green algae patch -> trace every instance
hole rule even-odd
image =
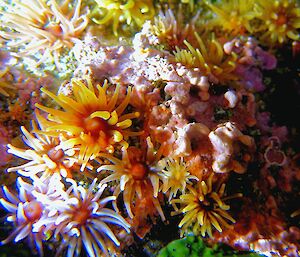
[[[260,257],[264,256],[251,252],[241,252],[233,250],[227,246],[221,245],[221,244],[210,247],[206,246],[204,242],[199,237],[189,236],[182,239],[175,240],[170,243],[165,247],[158,253],[157,257]]]

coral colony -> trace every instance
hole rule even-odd
[[[299,68],[300,48],[300,3],[296,0],[245,1],[241,0],[142,0],[0,0],[0,104],[0,160],[1,252],[8,251],[7,245],[28,245],[28,252],[18,256],[155,256],[162,247],[174,240],[188,236],[200,237],[208,246],[223,243],[237,250],[252,251],[269,256],[284,256],[295,257],[300,255],[300,165],[299,122],[285,123],[276,117],[271,99],[275,93],[294,88],[293,95],[300,95]],[[143,248],[155,240],[155,229],[169,234],[170,227],[174,234],[167,236],[169,242],[159,242],[156,250],[138,253],[137,248]],[[299,121],[299,114],[291,110],[285,115]],[[15,253],[0,256],[17,256]]]

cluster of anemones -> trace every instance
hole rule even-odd
[[[209,21],[209,25],[213,29],[216,27],[221,28],[221,30],[227,32],[230,36],[255,34],[261,42],[272,46],[285,43],[289,40],[299,41],[300,15],[300,10],[299,3],[295,0],[280,0],[252,1],[231,0],[227,1],[205,1],[206,3],[212,11],[213,15],[211,21]]]
[[[127,96],[117,105],[117,101],[119,101],[119,86],[117,85],[112,92],[106,81],[101,88],[101,85],[94,86],[89,78],[82,80],[73,78],[71,82],[74,98],[61,94],[57,96],[44,88],[42,91],[56,101],[65,111],[50,108],[37,104],[36,106],[49,114],[47,120],[36,111],[36,116],[39,126],[33,122],[33,132],[29,133],[23,126],[21,129],[24,135],[24,142],[32,149],[23,149],[8,145],[9,152],[17,156],[30,161],[23,165],[9,169],[8,171],[17,171],[21,174],[30,177],[42,172],[42,176],[47,176],[48,174],[59,173],[65,177],[71,177],[70,170],[77,170],[73,166],[77,164],[81,165],[81,171],[84,170],[90,160],[95,159],[100,152],[104,152],[113,153],[116,146],[123,147],[128,147],[126,140],[129,136],[137,134],[128,129],[132,123],[132,119],[139,116],[138,112],[122,114],[129,103],[131,89],[129,86]]]
[[[146,140],[147,144],[146,149],[142,150],[142,151],[136,147],[130,147],[127,149],[123,149],[122,159],[117,158],[104,154],[100,155],[110,160],[111,164],[105,165],[101,165],[98,169],[99,172],[104,170],[112,172],[112,173],[102,180],[101,183],[109,183],[114,181],[118,182],[114,190],[114,195],[119,196],[120,192],[123,194],[124,204],[129,217],[133,218],[135,214],[131,209],[136,209],[135,203],[137,199],[141,199],[148,195],[152,195],[152,203],[163,220],[165,219],[162,209],[158,200],[158,194],[161,192],[169,194],[169,200],[176,196],[178,192],[184,192],[187,184],[191,184],[190,179],[198,179],[194,176],[190,175],[188,168],[182,158],[180,160],[171,158],[160,160],[164,146],[162,145],[156,152],[151,141],[150,136]]]
[[[135,132],[131,130],[133,120],[141,115],[131,107],[131,86],[110,84],[105,80],[102,85],[93,82],[91,78],[87,77],[82,79],[73,78],[65,88],[61,88],[61,93],[70,90],[67,95],[62,93],[57,95],[43,88],[42,92],[57,104],[59,108],[52,108],[39,104],[35,106],[45,114],[36,111],[36,120],[32,124],[33,129],[30,133],[25,127],[21,128],[26,149],[8,144],[8,152],[28,161],[24,164],[9,168],[8,172],[15,172],[33,181],[32,185],[25,183],[30,190],[34,204],[27,204],[37,211],[32,214],[24,210],[25,215],[31,222],[26,228],[26,236],[32,233],[37,237],[38,250],[41,251],[41,243],[50,236],[54,241],[62,239],[63,247],[68,248],[68,256],[78,255],[83,244],[89,256],[97,256],[101,251],[108,255],[109,241],[102,237],[105,233],[116,245],[120,244],[105,222],[114,223],[128,230],[128,225],[118,213],[123,213],[128,216],[128,221],[138,235],[145,235],[139,231],[149,217],[158,216],[165,221],[162,205],[164,194],[175,209],[174,214],[182,213],[186,215],[179,225],[185,232],[193,224],[193,233],[212,236],[212,226],[222,232],[222,227],[230,228],[229,222],[236,222],[228,213],[229,206],[224,203],[225,185],[214,185],[211,174],[207,181],[191,174],[189,165],[184,158],[175,154],[176,150],[169,156],[164,149],[167,145],[156,142],[144,123],[145,135],[140,131]],[[209,40],[203,40],[197,32],[190,34],[194,27],[195,19],[191,21],[184,31],[180,31],[181,26],[177,26],[175,15],[170,11],[156,21],[154,34],[168,36],[167,43],[172,51],[172,39],[176,45],[171,59],[181,63],[189,69],[197,70],[215,83],[225,83],[236,78],[234,73],[237,56],[235,52],[226,53],[221,42],[214,37]],[[10,212],[14,211],[9,202],[13,202],[16,207],[19,203],[10,193],[6,193],[6,197],[1,200],[3,206]],[[84,174],[86,180],[93,181],[88,189],[79,185],[72,178],[82,177]],[[101,194],[107,184],[111,185],[113,196],[100,201]],[[101,20],[117,19],[117,26],[121,16],[110,17],[111,11]],[[104,209],[104,204],[110,200],[115,211]],[[65,190],[60,178],[65,179],[72,184]],[[96,190],[94,177],[102,177],[100,185]],[[87,169],[93,169],[98,165],[97,172],[86,173]],[[13,220],[19,234],[17,216]],[[58,178],[54,184],[49,185],[53,178]],[[59,189],[51,189],[56,182]],[[15,241],[19,241],[25,234],[21,234]],[[177,46],[178,41],[182,43],[181,48]],[[181,204],[181,209],[177,208],[176,204]],[[122,8],[122,12],[125,5],[118,3]],[[131,8],[133,3],[129,4],[126,8]],[[25,191],[21,185],[19,191]],[[127,92],[122,97],[120,92]],[[189,34],[189,40],[184,40]],[[5,187],[4,192],[10,192]],[[68,247],[67,241],[72,242]]]
[[[233,197],[224,198],[225,192],[225,184],[213,186],[213,172],[210,176],[207,181],[201,181],[195,176],[190,174],[190,166],[185,162],[183,157],[174,156],[174,157],[161,158],[164,146],[163,144],[156,152],[154,148],[149,136],[148,136],[146,149],[140,149],[136,147],[131,147],[123,150],[122,159],[110,156],[106,154],[100,154],[102,157],[110,160],[110,164],[103,164],[98,168],[98,172],[109,171],[109,175],[104,178],[100,183],[108,183],[115,182],[114,195],[117,197],[122,194],[125,209],[131,219],[133,227],[140,225],[135,224],[137,216],[140,224],[143,214],[147,216],[152,216],[156,214],[150,211],[156,208],[156,212],[160,215],[162,220],[166,220],[161,205],[159,195],[161,193],[165,194],[168,198],[168,202],[172,204],[175,209],[173,215],[182,213],[186,215],[178,226],[182,228],[182,234],[190,229],[190,224],[194,225],[193,232],[198,235],[200,232],[203,237],[206,233],[212,238],[212,225],[221,233],[222,228],[230,228],[232,227],[224,218],[232,222],[236,222],[227,212],[230,207],[223,202]],[[140,205],[142,200],[144,208],[146,205],[148,209],[143,209],[141,214]],[[119,208],[115,202],[114,209],[119,211]],[[176,203],[180,204],[182,207],[178,210]],[[138,230],[135,231],[139,234]]]
[[[43,180],[36,177],[31,184],[26,182],[22,178],[18,178],[18,194],[15,194],[5,186],[2,188],[4,197],[0,199],[0,203],[9,213],[6,221],[13,222],[15,229],[1,244],[7,243],[10,241],[18,242],[27,238],[32,245],[32,249],[36,251],[41,257],[43,254],[43,242],[51,240],[56,241],[60,241],[61,245],[58,251],[67,250],[67,256],[78,256],[83,245],[89,257],[102,256],[103,252],[107,257],[110,250],[113,252],[112,243],[118,246],[121,244],[115,235],[116,231],[115,228],[119,227],[129,232],[129,225],[121,216],[111,209],[105,207],[106,204],[116,199],[112,196],[101,198],[106,185],[96,186],[97,179],[94,179],[90,186],[87,188],[77,184],[73,179],[66,179],[67,189],[61,179],[61,175],[55,174]]]
[[[28,161],[21,165],[9,168],[8,172],[16,172],[20,175],[28,178],[32,183],[24,182],[22,178],[18,178],[19,197],[14,196],[6,187],[3,188],[4,196],[1,200],[2,206],[11,214],[7,220],[14,222],[15,230],[2,244],[13,240],[17,242],[26,237],[34,244],[38,251],[42,256],[42,242],[49,240],[49,234],[53,240],[62,240],[62,247],[68,248],[68,256],[78,255],[83,244],[89,256],[98,256],[103,253],[107,255],[113,249],[111,242],[116,245],[120,244],[112,230],[106,223],[115,224],[129,231],[129,225],[121,216],[114,211],[103,207],[106,203],[114,201],[116,197],[112,196],[100,199],[106,185],[102,183],[96,188],[96,178],[87,189],[70,178],[85,174],[85,179],[97,176],[85,172],[85,167],[90,168],[89,162],[103,152],[111,155],[117,147],[128,148],[126,138],[134,133],[128,130],[132,123],[131,119],[139,116],[138,112],[122,114],[128,105],[131,89],[128,89],[128,93],[123,100],[119,99],[119,86],[114,87],[106,82],[102,85],[94,86],[89,78],[81,80],[73,79],[71,83],[73,92],[73,97],[61,94],[57,96],[44,89],[41,89],[59,104],[66,112],[50,108],[37,104],[37,107],[49,113],[47,119],[36,110],[36,122],[32,120],[32,132],[28,131],[25,127],[20,127],[23,134],[23,140],[29,148],[19,148],[9,144],[8,152]],[[66,190],[61,178],[66,178],[66,182],[72,184]],[[110,238],[110,243],[106,238]]]
[[[47,1],[43,0],[18,0],[11,4],[4,4],[5,11],[1,12],[0,21],[1,19],[1,29],[0,34],[7,42],[7,46],[14,51],[16,56],[24,56],[33,55],[39,51],[43,53],[45,57],[47,53],[53,54],[56,59],[63,48],[71,48],[84,31],[88,23],[87,13],[81,15],[81,0],[78,0],[75,6],[70,7],[70,0],[66,1],[61,5],[59,6],[56,0]],[[41,63],[45,60],[43,58],[39,63]]]
[[[118,201],[114,201],[122,194],[125,209],[128,215],[129,219],[137,234],[144,236],[140,231],[143,224],[149,217],[154,217],[158,213],[163,221],[165,217],[161,205],[162,192],[168,196],[169,201],[185,193],[188,184],[192,188],[193,182],[199,179],[189,173],[189,167],[182,157],[163,158],[164,143],[156,150],[149,137],[140,137],[140,148],[136,146],[129,146],[127,140],[129,136],[139,135],[142,133],[129,131],[133,119],[139,116],[139,112],[127,112],[126,108],[130,101],[131,87],[127,88],[127,94],[123,99],[119,99],[120,86],[109,85],[106,80],[102,86],[93,84],[89,77],[82,80],[74,78],[71,82],[73,97],[62,94],[56,95],[43,88],[42,91],[49,96],[65,110],[59,110],[36,104],[38,108],[48,113],[46,118],[36,111],[36,122],[32,121],[32,132],[28,131],[25,127],[21,127],[24,142],[29,148],[24,149],[8,144],[8,152],[26,160],[25,164],[9,168],[9,172],[15,172],[33,182],[31,184],[24,182],[22,178],[18,177],[19,198],[14,196],[6,187],[3,188],[4,196],[1,200],[2,206],[12,214],[8,220],[14,222],[16,229],[3,244],[13,239],[17,242],[27,237],[34,242],[38,252],[42,253],[42,243],[50,238],[55,241],[62,240],[62,248],[68,248],[68,256],[80,254],[82,243],[89,256],[97,256],[101,252],[107,253],[113,249],[103,235],[107,236],[118,246],[119,242],[105,222],[116,224],[127,230],[129,226],[119,214]],[[71,177],[77,177],[87,168],[92,167],[89,163],[94,159],[101,164],[97,171],[104,177],[96,190],[95,179],[88,188],[79,185]],[[99,200],[104,188],[112,182],[116,183],[112,196]],[[111,201],[115,211],[104,208],[105,203]],[[87,179],[96,177],[96,173],[84,173]],[[147,212],[141,213],[144,206],[148,207]],[[66,183],[72,184],[65,190]],[[21,207],[22,217],[18,214]],[[122,153],[121,160],[118,152]],[[66,182],[62,184],[62,177]]]
[[[252,76],[261,78],[253,67],[274,66],[263,62],[268,59],[262,50],[254,46],[251,39],[230,38],[255,31],[261,40],[272,44],[283,43],[288,39],[299,40],[299,7],[294,0],[270,1],[255,5],[253,1],[230,0],[225,2],[217,0],[205,3],[213,13],[206,29],[199,19],[200,11],[189,20],[181,10],[175,15],[170,9],[159,14],[148,28],[150,33],[149,44],[158,48],[139,49],[147,62],[163,61],[169,65],[171,75],[163,77],[156,67],[148,65],[147,76],[142,77],[144,61],[133,61],[130,47],[106,48],[112,58],[104,75],[100,69],[92,74],[100,80],[107,76],[113,83],[96,84],[91,78],[73,79],[61,92],[71,91],[66,94],[55,94],[43,88],[42,93],[55,101],[56,109],[37,103],[36,121],[32,121],[32,132],[21,126],[25,148],[14,143],[7,145],[8,152],[26,161],[22,164],[8,168],[8,172],[16,172],[24,178],[17,178],[18,193],[14,194],[5,185],[2,189],[1,205],[9,212],[7,221],[14,223],[15,229],[1,244],[28,239],[34,249],[42,256],[44,241],[62,245],[57,252],[66,251],[68,256],[79,256],[83,247],[89,257],[108,255],[114,251],[113,244],[119,246],[118,232],[123,229],[128,233],[130,227],[138,236],[143,237],[147,231],[145,224],[159,217],[164,221],[163,199],[171,203],[175,211],[171,214],[184,216],[179,224],[182,232],[191,231],[196,235],[213,237],[213,230],[221,231],[231,228],[235,220],[226,201],[241,194],[226,197],[225,184],[229,172],[245,173],[255,148],[252,138],[243,134],[232,122],[221,123],[216,127],[217,119],[211,122],[207,119],[216,119],[209,109],[213,105],[226,106],[226,119],[230,119],[231,110],[246,100],[246,108],[252,109],[254,115],[246,118],[245,124],[249,127],[256,125],[254,99],[252,94],[240,93],[241,75],[250,74],[244,83],[252,81]],[[46,0],[19,0],[4,5],[5,12],[1,13],[2,29],[0,35],[10,50],[21,50],[14,55],[21,56],[49,52],[57,56],[64,47],[71,48],[85,30],[88,22],[87,13],[81,14],[81,0],[66,1]],[[141,26],[154,15],[153,1],[127,1],[95,0],[92,18],[97,24],[112,25],[113,34],[117,35],[121,24]],[[140,117],[140,113],[157,105],[168,110],[168,118],[158,115],[157,119],[171,119],[161,126],[155,125],[151,129],[145,116],[134,129],[133,120]],[[216,89],[213,84],[224,84],[231,88],[224,95],[224,104],[211,94],[213,101],[209,102],[210,92]],[[168,95],[173,89],[163,90],[165,81],[176,86],[182,82],[183,94],[189,95],[182,106],[175,100],[183,97],[180,90]],[[166,144],[164,134],[154,137],[155,129],[168,130],[174,140]],[[0,93],[6,96],[10,86],[2,79],[5,75],[6,69],[0,75]],[[125,83],[121,78],[136,72],[142,79],[131,80],[131,75]],[[194,118],[198,122],[203,119],[195,116],[197,111],[211,126],[193,122]],[[129,57],[127,61],[135,64],[129,67],[124,59],[118,64],[118,58],[112,55]],[[139,97],[132,99],[132,89],[128,81],[136,84],[135,92]],[[107,185],[113,195],[101,198]],[[181,0],[181,3],[188,3],[193,11],[195,0]],[[110,68],[114,68],[114,78],[110,77]],[[146,129],[144,135],[140,130],[134,131],[137,127]],[[205,93],[197,91],[200,86],[205,88]],[[122,76],[116,76],[122,65]],[[240,117],[234,113],[234,118],[242,120],[244,116]],[[249,84],[246,90],[257,88]],[[87,1],[86,6],[92,6],[92,1]],[[97,177],[102,179],[96,187]],[[146,97],[153,93],[153,100]],[[72,10],[71,2],[77,4]],[[299,215],[297,210],[291,217]],[[157,72],[153,79],[151,72]],[[93,56],[101,55],[101,50]],[[96,60],[91,66],[99,64]],[[206,31],[212,28],[214,33]],[[138,68],[132,69],[138,62]],[[127,217],[126,221],[119,213]]]
[[[185,18],[180,9],[176,16],[170,9],[160,13],[149,26],[149,32],[151,35],[151,44],[155,45],[155,46],[159,44],[164,50],[168,50],[174,57],[174,61],[194,70],[200,71],[203,75],[208,77],[211,82],[219,84],[219,83],[223,84],[229,81],[237,80],[237,76],[234,72],[236,68],[237,58],[238,57],[234,52],[226,53],[223,48],[224,39],[220,40],[213,34],[205,33],[205,25],[196,24],[199,19],[199,12],[191,18]]]

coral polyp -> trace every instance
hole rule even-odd
[[[228,55],[224,52],[223,47],[217,39],[213,38],[204,42],[197,32],[193,33],[196,39],[194,44],[184,40],[184,44],[186,45],[186,49],[177,47],[174,53],[176,61],[190,68],[198,68],[204,75],[208,76],[211,81],[215,83],[225,83],[229,81],[235,80],[238,78],[234,73],[236,66],[237,55],[233,52]]]
[[[150,196],[151,200],[157,211],[163,220],[165,219],[161,206],[158,199],[158,195],[160,188],[160,184],[159,184],[161,177],[157,170],[157,167],[151,165],[156,165],[157,159],[160,155],[160,152],[155,152],[149,137],[147,141],[148,145],[147,153],[142,153],[139,149],[132,147],[127,150],[123,150],[122,160],[105,155],[101,155],[107,158],[113,163],[108,165],[103,165],[98,168],[98,171],[102,171],[107,170],[113,172],[101,181],[101,183],[107,183],[115,181],[118,183],[114,191],[114,195],[118,197],[122,192],[124,201],[124,205],[129,216],[131,218],[139,214],[132,211],[134,204],[138,199],[143,199],[146,195]],[[118,209],[116,204],[114,208]]]
[[[5,11],[2,12],[1,21],[2,30],[0,34],[7,42],[7,46],[15,51],[16,56],[34,55],[37,51],[54,53],[57,56],[62,48],[66,47],[70,49],[82,34],[88,23],[87,14],[80,14],[81,10],[81,0],[78,0],[75,6],[70,7],[70,0],[65,1],[60,7],[55,0],[46,1],[44,0],[18,0],[11,4],[5,4]]]
[[[42,217],[44,209],[42,204],[34,197],[33,193],[36,189],[36,187],[29,183],[25,182],[19,177],[17,182],[18,188],[18,195],[13,194],[5,185],[2,189],[4,193],[4,197],[0,199],[1,205],[10,213],[7,218],[7,221],[12,222],[15,227],[14,231],[5,240],[1,241],[1,245],[6,244],[11,241],[18,242],[26,238],[30,243],[33,251],[38,252],[41,257],[43,254],[43,248],[42,243],[45,238],[43,231],[37,232],[33,232],[33,227],[36,222]]]
[[[32,121],[33,128],[33,132],[30,133],[25,127],[20,127],[23,134],[23,140],[26,145],[30,147],[29,149],[22,149],[9,144],[8,145],[8,152],[28,161],[28,162],[22,165],[8,168],[7,172],[12,172],[16,171],[23,176],[34,179],[38,176],[43,180],[55,173],[61,174],[64,177],[72,177],[71,169],[78,161],[76,157],[72,157],[75,155],[75,151],[72,149],[64,151],[59,146],[60,140],[56,137],[45,134],[38,134],[47,128],[48,121],[37,112],[36,113],[37,125],[35,121]]]
[[[176,196],[178,192],[184,193],[186,188],[187,184],[192,184],[192,180],[198,180],[197,176],[190,175],[189,168],[182,158],[168,158],[170,159],[160,161],[163,168],[161,172],[160,173],[162,177],[162,192],[165,193],[169,192],[169,201]]]
[[[130,225],[117,213],[110,209],[105,207],[109,203],[115,200],[115,196],[110,196],[101,198],[103,192],[107,185],[96,186],[97,179],[95,179],[87,189],[79,185],[73,179],[66,179],[71,185],[65,193],[62,193],[61,198],[54,201],[50,201],[42,194],[36,194],[37,198],[45,204],[45,208],[50,210],[55,214],[36,223],[34,229],[38,231],[44,227],[45,231],[53,230],[54,239],[62,239],[61,250],[67,247],[67,256],[71,257],[79,255],[83,244],[86,252],[89,257],[104,256],[109,256],[109,251],[114,251],[111,242],[118,246],[121,244],[112,230],[113,224],[129,233]]]
[[[128,87],[128,91],[126,96],[118,106],[116,106],[119,94],[120,86],[117,85],[111,97],[109,94],[109,86],[106,80],[102,87],[98,85],[94,87],[90,78],[86,80],[87,86],[80,79],[72,79],[72,82],[74,99],[70,97],[60,94],[57,96],[45,89],[41,90],[62,107],[65,111],[58,110],[46,107],[39,104],[36,105],[38,108],[48,113],[49,126],[44,130],[62,133],[67,139],[61,143],[63,149],[71,149],[75,147],[79,147],[79,161],[82,165],[81,170],[83,170],[90,159],[95,159],[100,152],[106,152],[113,153],[116,146],[128,148],[128,144],[126,140],[129,136],[139,134],[128,130],[132,123],[132,119],[138,117],[140,113],[136,112],[123,114],[123,113],[129,102],[132,88]]]
[[[237,35],[244,34],[247,32],[252,30],[250,22],[255,18],[257,14],[254,9],[255,3],[253,0],[246,1],[240,0],[230,0],[228,1],[217,1],[213,3],[209,1],[205,1],[205,2],[213,12],[216,16],[210,22],[209,20],[210,25],[218,26],[232,35]]]
[[[180,11],[176,15],[170,8],[164,12],[160,11],[159,15],[155,17],[150,28],[152,32],[159,40],[160,44],[162,44],[169,50],[175,50],[175,47],[184,46],[183,41],[187,39],[193,33],[196,21],[199,15],[195,15],[189,22],[185,23],[182,11]]]
[[[218,188],[213,188],[213,173],[207,180],[203,180],[197,184],[196,188],[190,187],[192,186],[187,186],[188,192],[181,195],[179,199],[172,200],[172,204],[175,209],[172,215],[183,213],[184,217],[179,224],[179,227],[186,231],[192,226],[192,230],[195,235],[201,234],[203,237],[207,234],[212,238],[212,226],[221,233],[224,227],[227,229],[232,227],[227,221],[234,223],[235,219],[227,212],[230,208],[230,206],[224,203],[227,197],[224,197],[225,191],[225,184],[221,184]],[[180,209],[177,208],[176,204],[180,204]]]
[[[257,29],[261,34],[260,38],[262,42],[272,44],[270,45],[281,44],[289,40],[299,41],[300,39],[299,31],[300,25],[300,9],[299,2],[295,0],[277,0],[275,1],[269,0],[265,1],[261,1],[257,3],[259,15],[258,16],[262,23]]]
[[[99,19],[94,18],[93,21],[99,24],[108,24],[112,21],[112,29],[114,34],[118,36],[118,29],[120,23],[125,23],[128,25],[134,23],[140,27],[142,26],[145,21],[151,19],[154,15],[154,7],[152,1],[146,0],[139,1],[129,0],[125,1],[117,0],[95,0],[97,4],[96,10],[100,11],[102,17]]]

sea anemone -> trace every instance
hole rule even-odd
[[[210,22],[212,26],[213,25],[221,26],[223,30],[227,31],[233,35],[238,35],[245,34],[245,32],[252,32],[250,21],[256,17],[257,13],[253,11],[254,7],[254,0],[245,1],[243,0],[230,0],[228,1],[220,1],[217,3],[211,3],[208,1],[204,1],[209,7],[216,15]]]
[[[89,160],[96,158],[100,152],[106,152],[113,153],[116,146],[128,147],[126,140],[128,136],[139,135],[140,133],[127,130],[132,124],[132,119],[139,116],[138,112],[122,114],[130,101],[131,87],[128,87],[127,94],[120,104],[116,108],[120,87],[118,84],[110,97],[110,89],[106,80],[102,87],[98,84],[96,88],[93,86],[91,80],[86,78],[87,86],[80,79],[72,79],[71,83],[73,91],[74,99],[62,94],[56,95],[43,88],[41,90],[62,107],[65,111],[50,108],[37,104],[38,108],[48,113],[49,126],[44,131],[52,131],[61,133],[65,135],[67,139],[61,143],[62,149],[70,149],[76,147],[80,147],[79,156],[79,161],[82,165],[81,170],[83,171]]]
[[[160,185],[159,182],[161,178],[158,172],[156,165],[161,155],[160,151],[155,153],[153,145],[149,137],[147,139],[147,152],[145,153],[134,147],[129,147],[128,150],[123,149],[123,153],[122,160],[105,154],[100,155],[110,160],[114,164],[103,165],[98,168],[98,172],[105,170],[112,171],[112,173],[101,181],[101,183],[108,183],[116,180],[118,183],[114,191],[114,194],[117,198],[122,191],[123,194],[123,199],[126,210],[130,218],[134,217],[135,213],[132,212],[132,206],[134,205],[135,199],[141,199],[145,193],[154,197],[151,197],[153,204],[163,220],[165,219],[164,215],[157,197],[160,189]],[[114,209],[118,210],[116,204]]]
[[[234,223],[236,221],[227,212],[231,207],[223,202],[229,199],[228,197],[224,197],[225,189],[225,184],[221,184],[218,188],[213,188],[213,172],[206,181],[203,180],[197,184],[196,188],[191,186],[187,186],[189,192],[181,195],[179,199],[172,200],[172,204],[175,210],[172,214],[173,215],[184,213],[184,217],[179,224],[179,227],[186,231],[189,227],[193,225],[192,231],[196,235],[200,234],[204,237],[206,233],[212,238],[212,226],[220,232],[222,232],[222,227],[229,228],[233,227],[224,219],[226,219]],[[180,204],[181,208],[179,210],[175,204]],[[231,196],[230,198],[240,196],[242,196],[238,194],[237,196]]]
[[[83,244],[89,257],[103,256],[103,252],[106,256],[110,256],[109,253],[111,242],[118,246],[121,244],[113,232],[111,225],[116,225],[130,233],[129,224],[117,213],[110,209],[105,207],[106,204],[115,200],[115,196],[110,196],[100,199],[107,184],[96,187],[96,178],[87,189],[77,184],[74,180],[67,178],[66,181],[72,184],[63,195],[62,199],[58,199],[54,201],[50,201],[44,194],[37,194],[36,197],[45,204],[46,208],[52,212],[51,216],[47,219],[42,220],[33,227],[36,232],[41,229],[48,230],[53,230],[54,239],[62,238],[63,242],[58,252],[67,247],[67,257],[79,256]]]
[[[70,0],[66,0],[60,7],[55,0],[48,1],[44,0],[17,0],[10,4],[5,4],[5,10],[2,12],[1,21],[2,30],[0,34],[4,39],[8,40],[7,46],[11,48],[17,48],[15,55],[18,56],[24,56],[33,55],[38,51],[54,53],[57,58],[60,49],[64,47],[71,48],[76,40],[81,36],[88,23],[88,19],[86,14],[80,15],[81,0],[78,0],[76,6],[70,6]]]
[[[143,0],[139,1],[129,0],[124,1],[118,0],[95,0],[98,5],[96,9],[100,8],[99,12],[101,13],[102,18],[100,19],[93,18],[93,21],[98,24],[106,24],[112,21],[112,26],[113,32],[117,37],[118,31],[119,23],[124,23],[125,21],[127,25],[134,23],[141,28],[145,21],[151,19],[154,15],[155,11],[151,0]]]
[[[185,40],[184,39],[184,43],[188,49],[182,49],[176,46],[176,50],[174,53],[176,61],[181,63],[189,68],[199,68],[203,75],[208,77],[211,82],[218,83],[225,83],[232,80],[237,80],[237,77],[234,73],[236,66],[237,55],[232,51],[228,56],[224,51],[222,46],[214,36],[211,40],[203,41],[197,32],[195,32],[194,35],[196,39],[197,45],[195,48],[192,44]]]
[[[180,47],[184,45],[183,41],[189,37],[189,35],[193,33],[196,21],[200,15],[196,14],[189,22],[185,22],[183,16],[181,8],[178,12],[176,16],[171,9],[168,9],[164,12],[160,11],[158,15],[154,19],[151,26],[151,30],[154,35],[158,37],[160,44],[163,44],[169,50],[175,50],[176,46]]]
[[[256,30],[263,35],[259,38],[263,42],[272,45],[281,44],[285,43],[289,39],[296,41],[299,41],[300,37],[298,29],[300,28],[300,11],[299,2],[295,0],[268,0],[264,1],[259,1],[257,4],[258,13],[259,13],[258,17],[261,21],[261,25]]]
[[[184,194],[186,187],[187,184],[192,184],[191,179],[199,180],[196,176],[190,175],[189,170],[189,168],[182,158],[168,158],[163,160],[159,162],[161,162],[163,168],[160,172],[162,178],[161,178],[163,183],[162,188],[162,192],[166,194],[169,190],[169,201],[177,195],[178,191],[179,191]]]
[[[21,130],[23,134],[23,140],[31,149],[24,149],[18,148],[9,144],[7,145],[8,149],[8,153],[14,154],[14,155],[23,159],[28,160],[28,162],[19,166],[8,168],[7,171],[12,172],[16,171],[22,175],[34,179],[41,173],[43,174],[39,177],[43,180],[55,173],[61,174],[64,177],[70,177],[71,167],[79,161],[74,156],[76,152],[72,149],[63,151],[60,147],[58,137],[51,136],[46,134],[40,134],[39,132],[45,131],[46,128],[49,122],[37,112],[36,113],[37,125],[35,121],[32,121],[33,132],[30,133],[26,128],[22,126]]]
[[[52,176],[43,182],[35,180],[33,185],[23,181],[20,177],[17,180],[17,184],[19,192],[18,196],[14,195],[6,186],[1,187],[5,197],[0,199],[1,205],[11,214],[7,217],[7,221],[14,223],[15,229],[5,240],[1,241],[1,245],[6,244],[11,241],[18,242],[26,238],[28,239],[30,245],[35,253],[37,251],[41,257],[43,254],[42,242],[46,239],[44,228],[39,231],[34,231],[35,224],[47,216],[42,202],[38,201],[34,194],[36,192],[42,193],[49,196],[50,201],[57,199],[57,192],[60,192],[64,186],[60,181],[60,176]]]

